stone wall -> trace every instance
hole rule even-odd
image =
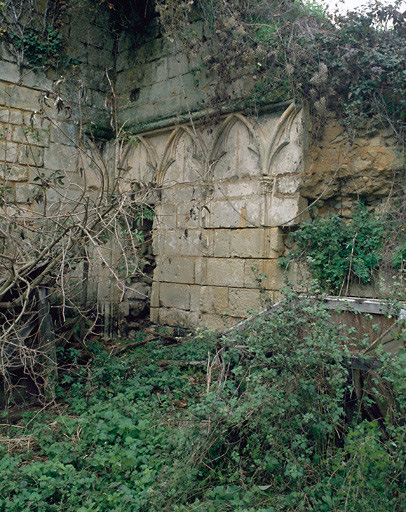
[[[283,282],[282,272],[278,265],[278,259],[285,251],[283,231],[300,223],[306,216],[307,203],[298,192],[302,176],[307,145],[305,115],[293,104],[274,106],[257,119],[251,119],[237,112],[224,116],[219,124],[210,126],[180,125],[164,131],[147,133],[138,136],[138,144],[129,158],[129,180],[147,182],[156,179],[160,199],[156,206],[153,240],[156,263],[151,301],[151,320],[156,323],[187,328],[203,323],[211,328],[220,328],[246,315],[249,309],[257,310],[261,305],[261,286],[267,291],[271,299],[276,299]]]
[[[84,151],[78,149],[77,129],[87,127],[90,121],[96,134],[110,125],[111,84],[115,85],[118,121],[132,141],[125,166],[125,174],[120,180],[122,193],[128,193],[135,184],[153,188],[148,200],[154,208],[153,249],[156,261],[151,294],[151,322],[188,329],[203,324],[211,328],[221,329],[247,315],[249,309],[260,310],[265,291],[270,300],[277,300],[284,277],[277,258],[287,253],[287,233],[308,217],[308,204],[316,201],[321,215],[336,211],[348,216],[353,201],[362,196],[378,203],[390,192],[394,174],[405,168],[404,156],[398,152],[392,134],[375,128],[366,128],[352,140],[345,137],[343,127],[332,117],[328,119],[321,139],[314,141],[307,113],[289,102],[268,105],[252,116],[241,110],[239,100],[249,95],[252,84],[248,77],[236,79],[230,86],[230,102],[209,122],[207,115],[214,112],[211,101],[215,92],[215,78],[206,70],[201,58],[188,56],[178,44],[162,37],[153,25],[142,45],[126,33],[112,38],[107,18],[91,18],[78,11],[66,27],[67,53],[78,60],[78,64],[51,93],[60,79],[56,74],[21,70],[3,45],[0,63],[0,158],[4,188],[8,203],[17,208],[18,214],[31,215],[43,207],[44,199],[39,198],[45,180],[64,179],[46,190],[48,207],[82,198],[97,199],[102,187],[99,174]],[[128,315],[132,304],[139,312],[150,295],[149,276],[122,296],[118,293],[106,270],[100,267],[92,292],[110,313]],[[115,143],[104,144],[103,157],[108,169],[115,169]],[[107,245],[100,250],[109,261],[113,261],[115,248]],[[72,107],[72,116],[57,107],[60,97]],[[202,35],[202,25],[196,22],[196,34]],[[289,279],[296,279],[295,271],[291,271]]]

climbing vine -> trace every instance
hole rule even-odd
[[[404,143],[406,122],[406,32],[405,13],[400,12],[398,5],[384,7],[379,1],[362,11],[334,17],[327,15],[319,5],[313,3],[260,0],[226,0],[219,2],[208,0],[179,1],[175,0],[157,1],[163,31],[171,38],[175,33],[187,48],[192,58],[198,52],[205,54],[204,65],[218,77],[214,101],[218,106],[230,100],[228,84],[242,77],[252,83],[250,94],[246,95],[245,107],[255,108],[262,103],[293,98],[308,105],[317,125],[322,127],[329,113],[333,111],[342,119],[350,130],[370,122],[391,127],[400,142]],[[204,25],[204,36],[199,38],[195,29],[197,19]]]
[[[16,61],[19,66],[27,65],[36,68],[45,68],[74,63],[72,59],[63,55],[63,38],[60,29],[64,22],[64,18],[68,9],[68,2],[64,0],[46,1],[39,5],[35,0],[8,0],[0,3],[0,38],[4,43],[8,51]]]

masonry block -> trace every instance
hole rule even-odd
[[[181,241],[183,233],[183,230],[175,229],[177,230],[173,230],[167,229],[169,230],[163,230],[165,233],[165,241],[163,253],[166,256],[176,256],[181,254],[185,256],[185,253],[181,252],[181,246],[182,242]]]
[[[261,301],[260,303],[261,296],[260,291],[255,289],[245,289],[231,288],[229,291],[229,310],[230,314],[234,316],[245,317],[249,315],[248,310],[257,311],[261,310]]]
[[[257,258],[262,256],[263,248],[263,243],[264,230],[259,228],[246,228],[244,229],[238,229],[230,231],[230,251],[229,255],[232,257],[251,258]]]
[[[228,287],[212,286],[202,286],[200,294],[200,309],[202,313],[221,314],[228,311],[229,301],[228,295],[229,291]]]
[[[16,165],[10,164],[12,165],[0,165],[0,169],[1,173],[0,178],[5,180],[7,182],[13,181],[14,182],[22,182],[27,181],[29,176],[28,167],[24,167]]]
[[[184,284],[164,283],[160,283],[159,302],[160,307],[173,308],[185,310],[191,310],[191,304],[190,287]]]
[[[10,107],[15,108],[33,111],[36,111],[40,109],[40,100],[42,96],[42,93],[33,89],[14,85],[10,85],[6,90],[6,105]]]
[[[292,197],[279,197],[273,196],[271,200],[271,206],[269,214],[269,226],[275,227],[278,226],[294,226],[300,224],[309,218],[309,215],[307,210],[308,202],[306,199],[300,196]]]
[[[154,280],[162,282],[194,284],[194,259],[190,257],[160,257],[158,259],[156,268],[154,274]]]
[[[190,328],[197,327],[200,321],[198,312],[190,312],[182,310],[174,309],[169,309],[159,308],[159,323],[165,325],[176,327],[186,328]]]
[[[0,141],[0,161],[9,162],[13,163],[17,162],[20,152],[19,148],[18,148],[17,144],[10,142],[8,142]]]
[[[207,261],[207,284],[219,286],[233,286],[238,287],[243,286],[243,282],[241,278],[244,272],[244,260],[227,258],[222,259],[218,258],[209,258]]]
[[[154,229],[159,228],[163,229],[173,227],[171,228],[176,228],[176,206],[172,204],[161,204],[156,207],[154,223]]]
[[[7,123],[5,124],[10,124],[21,125],[23,122],[23,115],[21,111],[4,108],[5,109],[0,109],[0,122]]]
[[[151,308],[159,307],[159,297],[160,287],[160,283],[153,281],[152,284],[151,289],[151,293],[150,304]]]
[[[230,237],[231,233],[230,230],[222,229],[217,229],[215,230],[210,230],[211,238],[212,251],[212,255],[217,258],[223,258],[229,257],[230,253]]]

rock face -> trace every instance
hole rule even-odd
[[[67,28],[68,43],[67,52],[80,62],[75,71],[77,80],[67,79],[58,86],[58,96],[50,93],[60,78],[44,72],[22,72],[3,46],[0,62],[0,160],[5,197],[9,203],[28,216],[37,210],[42,183],[54,183],[46,190],[48,207],[100,196],[105,186],[105,178],[77,144],[78,105],[73,102],[77,92],[88,116],[84,124],[91,122],[95,139],[110,126],[110,113],[107,107],[111,83],[115,88],[119,122],[131,140],[124,165],[120,168],[119,187],[126,194],[136,186],[150,185],[152,191],[147,201],[155,210],[151,251],[147,255],[151,264],[141,283],[133,282],[127,294],[118,293],[102,265],[90,286],[88,300],[97,300],[102,311],[109,315],[143,314],[150,300],[150,314],[152,322],[189,329],[203,323],[212,328],[220,329],[247,315],[248,309],[259,310],[265,291],[271,300],[277,299],[284,277],[277,261],[284,253],[287,233],[308,217],[308,204],[315,202],[321,215],[339,210],[345,217],[355,199],[363,197],[377,204],[392,191],[395,174],[405,168],[404,154],[400,153],[390,131],[367,127],[349,140],[340,124],[332,115],[328,120],[321,139],[313,142],[311,125],[306,112],[289,102],[264,106],[255,116],[244,113],[238,100],[250,95],[250,81],[239,77],[230,87],[230,104],[208,122],[211,95],[215,89],[213,79],[197,56],[194,62],[176,45],[150,30],[150,38],[140,45],[124,34],[115,39],[105,19],[85,18],[79,12]],[[115,169],[117,140],[103,143],[102,153],[107,169]],[[115,248],[106,244],[95,251],[103,256],[103,261],[114,262]],[[61,111],[57,104],[59,96],[72,106],[73,115]],[[291,271],[290,279],[295,279],[295,271]],[[204,29],[196,24],[197,33]]]
[[[396,175],[405,168],[405,155],[398,146],[391,130],[378,129],[374,127],[359,129],[351,139],[341,124],[331,115],[320,140],[316,143],[310,145],[306,160],[306,168],[300,190],[301,194],[312,202],[317,200],[317,206],[321,212],[330,213],[334,209],[340,211],[344,216],[348,215],[353,201],[360,198],[367,198],[369,202],[378,204],[380,200],[387,197],[393,189],[396,179]]]

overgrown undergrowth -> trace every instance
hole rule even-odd
[[[404,354],[395,357],[387,354],[362,355],[362,349],[374,340],[356,340],[356,333],[337,327],[320,304],[289,296],[276,308],[239,330],[222,337],[203,331],[187,342],[169,347],[152,341],[114,357],[100,345],[92,346],[93,360],[85,367],[72,363],[61,377],[58,409],[28,415],[17,426],[3,426],[1,449],[0,509],[7,511],[135,511],[268,512],[291,511],[402,511],[406,509],[405,449],[406,375]]]

